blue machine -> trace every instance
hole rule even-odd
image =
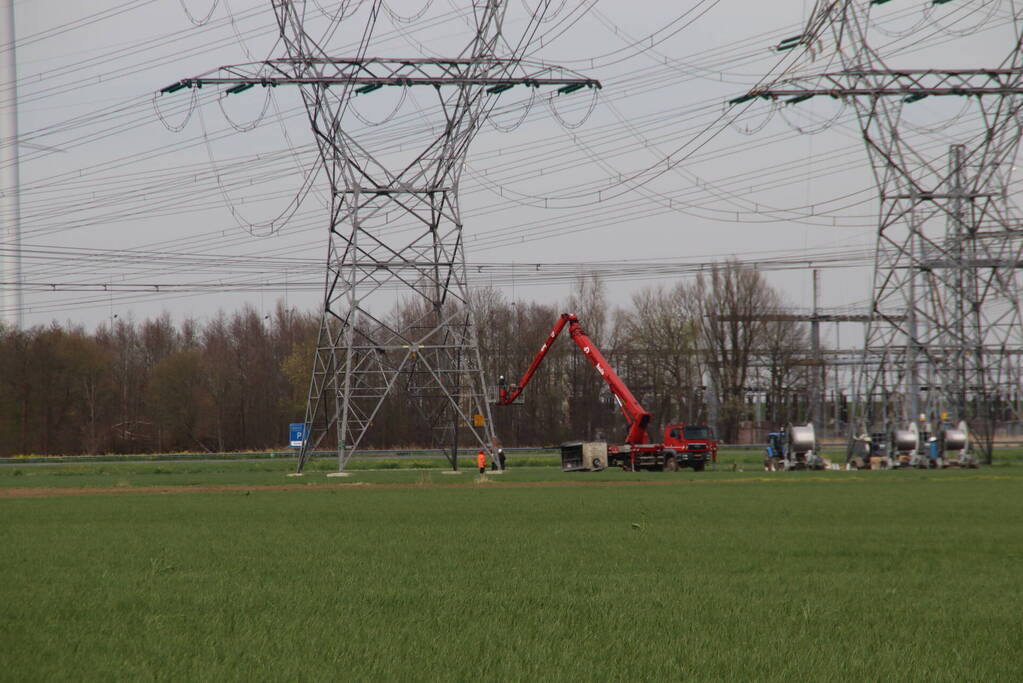
[[[786,434],[783,432],[772,432],[768,434],[768,439],[765,456],[764,465],[766,471],[773,471],[785,469],[784,465],[786,457]]]
[[[828,463],[816,452],[818,447],[812,422],[804,425],[789,424],[784,431],[769,433],[765,455],[764,466],[766,471],[781,471],[810,469],[815,470],[827,469]]]

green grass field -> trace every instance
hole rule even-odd
[[[292,491],[260,490],[261,484],[327,483],[320,472],[298,480],[283,477],[290,462],[153,464],[1,468],[0,489],[117,486],[126,494],[0,499],[0,637],[4,680],[47,679],[522,679],[1019,680],[1023,642],[1023,469],[1012,467],[959,471],[779,473],[747,472],[565,474],[553,468],[518,468],[480,484],[469,472],[456,478],[425,470],[365,471],[322,488]],[[254,489],[155,495],[142,492],[149,486],[234,484]],[[528,486],[530,482],[585,482],[588,486]],[[373,483],[410,484],[405,488],[372,487]],[[643,485],[668,479],[680,485]]]
[[[63,462],[41,465],[14,460],[0,466],[0,489],[8,487],[91,487],[268,485],[297,482],[282,479],[283,474],[295,471],[296,463],[294,456],[285,457],[205,462],[198,460],[170,461],[89,461],[78,464]],[[355,475],[357,481],[368,482],[418,483],[424,480],[451,484],[452,479],[438,474],[449,467],[445,459],[411,459],[351,460],[347,469]],[[588,480],[615,473],[562,475],[557,469],[561,460],[555,455],[512,456],[508,461],[515,480],[543,480],[551,477]],[[725,450],[720,454],[717,471],[698,474],[685,470],[673,476],[700,480],[732,475],[732,468],[738,468],[747,473],[762,472],[763,453],[756,450]],[[1009,448],[996,451],[995,464],[989,471],[1002,471],[1023,466],[1023,448]],[[310,462],[306,469],[307,476],[299,481],[324,482],[323,475],[338,468],[334,458],[320,458]],[[627,475],[629,479],[663,480],[661,473]],[[460,461],[462,470],[467,474],[474,472],[472,457],[462,457]],[[841,454],[833,453],[829,456],[840,462]]]

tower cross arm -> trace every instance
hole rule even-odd
[[[544,86],[557,87],[560,92],[567,93],[584,88],[602,88],[601,81],[586,77],[564,68],[526,61],[491,58],[484,59],[366,58],[286,58],[236,65],[224,66],[197,76],[182,79],[161,89],[162,94],[188,88],[200,88],[206,85],[229,85],[238,92],[256,85],[271,87],[283,85],[352,85],[370,89],[385,86],[482,86],[496,93],[518,85],[537,88]]]
[[[1023,69],[981,69],[977,70],[850,70],[817,74],[780,80],[767,86],[755,88],[731,100],[732,105],[758,98],[773,99],[789,98],[791,104],[817,96],[838,98],[862,96],[873,97],[902,97],[912,101],[929,96],[999,96],[1023,94]]]

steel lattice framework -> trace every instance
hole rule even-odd
[[[736,99],[733,104],[759,97],[796,103],[819,95],[852,100],[879,191],[880,205],[871,317],[867,325],[863,368],[857,379],[856,430],[883,431],[921,419],[934,430],[942,420],[966,420],[988,458],[997,420],[1019,419],[1020,351],[1023,347],[1020,302],[1020,274],[1023,263],[1023,228],[1008,198],[1008,183],[1019,145],[1023,84],[1020,15],[1012,2],[1015,42],[998,68],[974,70],[901,70],[888,68],[867,40],[872,2],[864,0],[819,1],[800,42],[810,46],[831,38],[841,59],[843,70],[781,80]],[[965,139],[951,141],[937,156],[899,129],[903,108],[925,97],[970,96],[979,110],[981,126]]]
[[[468,435],[472,445],[491,452],[497,443],[490,414],[490,392],[483,374],[466,273],[463,225],[458,202],[459,181],[469,144],[496,102],[497,95],[513,87],[556,87],[561,95],[601,84],[563,69],[528,62],[515,56],[499,57],[506,4],[501,0],[475,0],[472,7],[476,31],[460,54],[450,59],[398,59],[365,57],[381,2],[371,2],[359,56],[335,58],[304,29],[301,8],[291,0],[271,1],[288,55],[282,58],[221,68],[165,87],[163,93],[212,85],[226,88],[225,94],[237,94],[253,87],[298,86],[330,185],[329,237],[323,310],[306,409],[306,434],[297,469],[301,471],[314,451],[328,442],[336,446],[339,471],[343,471],[389,397],[401,392],[430,428],[432,443],[451,447],[449,457],[454,468],[459,434]],[[433,90],[442,120],[427,145],[396,166],[358,137],[346,123],[352,99],[387,86]],[[370,309],[370,302],[384,291],[400,293],[401,313],[382,314]],[[549,2],[541,2],[524,35],[531,35]],[[529,41],[520,41],[520,54]]]

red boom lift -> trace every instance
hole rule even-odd
[[[696,471],[703,471],[707,462],[716,461],[717,445],[707,427],[678,424],[667,425],[662,443],[651,443],[647,430],[651,417],[612,368],[582,328],[576,315],[565,313],[560,318],[517,385],[505,386],[503,376],[500,381],[498,405],[510,405],[519,397],[558,336],[567,324],[570,336],[608,385],[628,422],[629,428],[624,445],[612,445],[607,448],[607,463],[632,470],[649,469],[675,471],[682,467],[691,467]]]

